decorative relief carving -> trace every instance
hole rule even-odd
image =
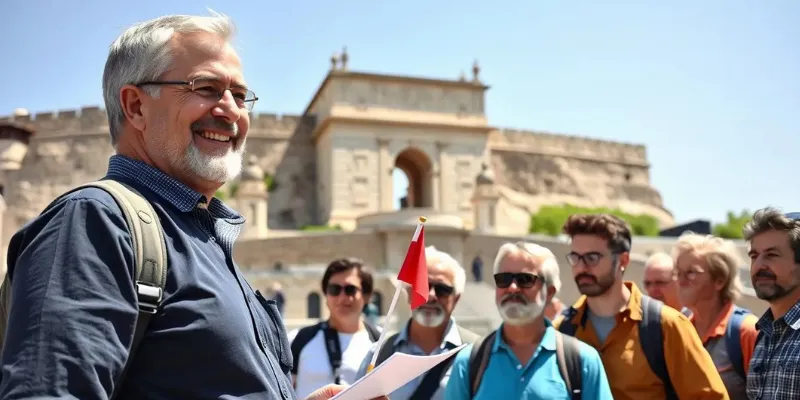
[[[350,177],[349,187],[350,191],[350,202],[352,207],[357,208],[368,208],[370,197],[370,181],[369,158],[370,152],[366,151],[352,151],[350,159],[347,165],[347,172]]]
[[[471,201],[474,183],[474,175],[472,167],[472,160],[464,158],[458,158],[456,162],[455,170],[456,174],[456,182],[455,186],[458,211],[472,211],[472,206]]]
[[[393,108],[414,111],[421,111],[457,114],[483,114],[482,100],[483,92],[464,88],[418,86],[409,84],[391,83],[349,82],[340,87],[337,102],[344,103],[359,107],[370,106]]]

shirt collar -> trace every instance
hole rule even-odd
[[[642,301],[643,293],[640,291],[635,283],[631,281],[624,281],[623,283],[629,290],[631,294],[626,307],[622,312],[627,312],[632,320],[641,321],[643,316],[642,305]],[[586,302],[587,296],[583,295],[571,306],[577,311],[573,317],[573,321],[578,321],[584,327],[588,316],[587,312],[587,306]]]
[[[545,318],[544,319],[545,330],[538,347],[544,348],[549,351],[556,351],[556,344],[555,329],[549,319]],[[503,328],[505,324],[504,322],[497,331],[492,349],[492,353],[499,351],[501,348],[507,351],[511,351],[510,346],[506,343],[502,337]]]
[[[440,347],[444,347],[447,342],[456,347],[460,346],[464,342],[460,336],[455,320],[451,317],[446,328],[442,343]],[[412,320],[410,320],[398,334],[393,343],[395,348],[400,345],[409,341],[409,328]]]
[[[800,330],[800,301],[791,308],[789,310],[782,318],[787,325],[794,330]],[[758,330],[766,329],[768,332],[772,332],[772,325],[774,321],[774,317],[771,309],[768,308],[767,310],[757,322],[756,326]]]
[[[117,154],[110,158],[106,178],[117,179],[134,182],[146,188],[182,212],[190,212],[202,203],[214,216],[235,221],[241,219],[240,215],[231,209],[217,198],[212,198],[209,203],[203,194],[199,193],[155,167],[138,160]]]

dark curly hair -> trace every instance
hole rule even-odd
[[[615,253],[629,252],[631,248],[631,230],[629,225],[625,221],[618,217],[610,214],[574,214],[569,217],[562,228],[562,232],[572,237],[579,235],[593,235],[601,237],[607,240],[609,250]]]

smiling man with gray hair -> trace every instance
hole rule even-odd
[[[232,258],[233,247],[245,219],[214,196],[216,190],[239,174],[253,106],[257,98],[244,79],[241,61],[230,42],[235,29],[231,19],[217,14],[210,16],[167,16],[140,23],[127,30],[111,45],[102,82],[112,143],[116,149],[103,182],[64,194],[11,239],[8,258],[11,306],[2,350],[0,398],[161,399],[295,399],[289,375],[293,359],[276,304],[251,288]],[[327,386],[308,398],[326,400],[344,388],[340,386]]]
[[[478,335],[459,326],[451,315],[464,291],[466,283],[466,273],[462,266],[450,255],[432,246],[425,248],[430,291],[427,303],[414,310],[411,318],[400,332],[388,337],[379,352],[376,366],[396,352],[417,355],[433,355],[448,351],[465,343],[470,343],[478,339]],[[423,375],[410,382],[389,395],[392,400],[415,399],[428,399],[443,400],[445,387],[449,378],[450,361],[445,361]],[[375,350],[374,347],[366,356],[357,375],[356,379],[364,376]]]

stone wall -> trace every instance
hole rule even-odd
[[[553,203],[570,202],[589,207],[616,207],[632,213],[642,213],[657,214],[663,225],[668,226],[674,223],[669,212],[665,209],[659,192],[650,185],[649,167],[644,146],[591,139],[565,135],[515,130],[496,130],[490,136],[491,162],[498,184],[516,192],[540,198],[537,203]]]

